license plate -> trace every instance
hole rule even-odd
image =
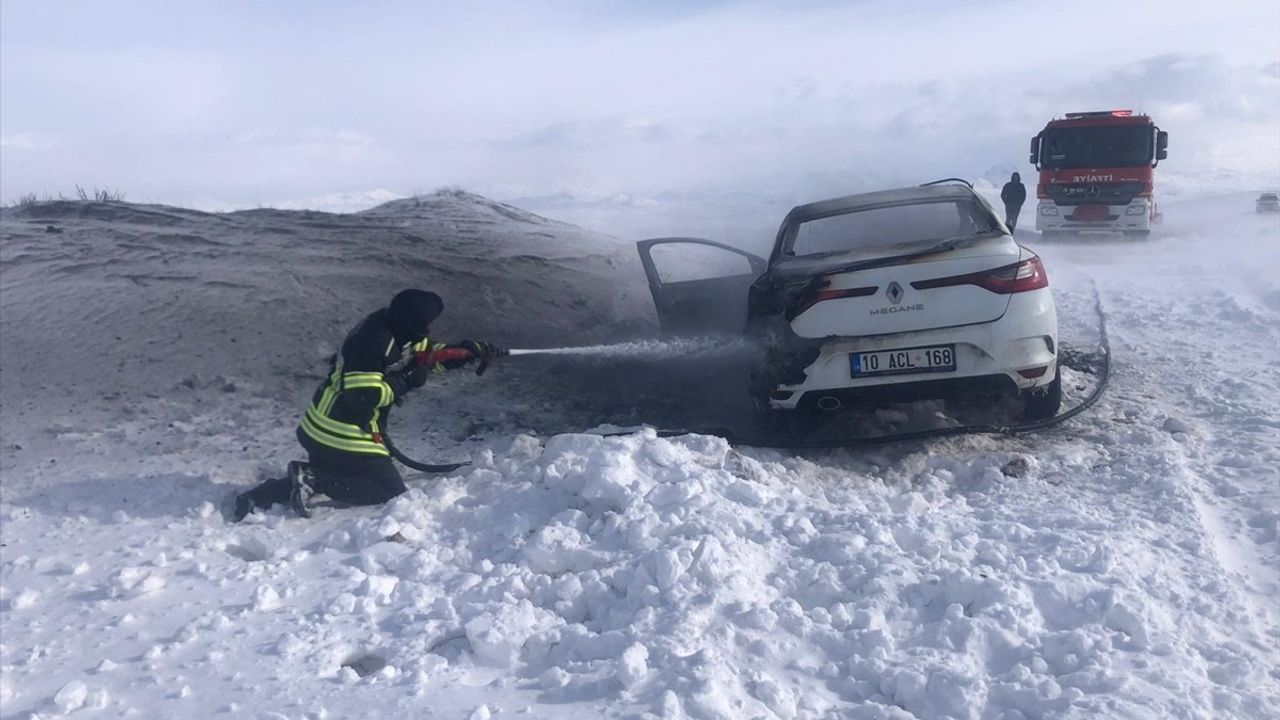
[[[851,377],[864,377],[881,375],[954,371],[956,367],[954,345],[945,345],[881,351],[856,353],[850,353]]]

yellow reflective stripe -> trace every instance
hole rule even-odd
[[[341,423],[314,413],[309,410],[303,417],[302,424],[310,436],[318,440],[327,439],[345,446],[362,445],[368,447],[383,447],[373,439],[374,436],[351,424]]]
[[[354,372],[348,372],[343,374],[344,383],[348,384],[354,382],[372,380],[378,380],[384,375],[380,372],[364,372],[366,371]]]
[[[345,452],[356,453],[373,456],[385,457],[389,457],[389,452],[381,446],[375,445],[355,445],[325,437],[317,437],[308,432],[308,436],[318,443],[337,450]]]
[[[394,398],[394,393],[390,386],[384,381],[380,381],[376,383],[363,383],[353,386],[349,386],[349,389],[364,389],[377,390],[379,393],[379,399],[376,407],[385,407],[393,402]]]
[[[318,439],[327,438],[339,442],[362,443],[362,442],[373,443],[372,438],[361,438],[349,436],[341,433],[336,433],[331,431],[318,422],[316,416],[309,414],[305,414],[302,419],[301,424],[308,432],[309,434]]]
[[[314,440],[326,446],[345,451],[383,456],[389,456],[389,452],[383,445],[369,441],[361,441],[349,440],[328,434],[313,424],[309,415],[304,415],[301,425],[304,432]]]
[[[348,390],[359,389],[364,389],[377,390],[379,394],[379,398],[377,407],[384,407],[390,404],[394,398],[393,392],[381,374],[375,373],[370,377],[361,378],[355,381],[348,381],[346,384]]]
[[[310,419],[313,424],[331,434],[344,437],[349,439],[373,441],[373,435],[357,425],[341,422],[320,414],[313,404],[308,409],[304,417]]]
[[[344,379],[345,390],[355,390],[364,389],[377,390],[379,394],[379,399],[377,407],[384,407],[391,404],[394,400],[394,393],[391,387],[386,382],[382,373],[371,372],[369,373],[347,373]],[[327,419],[340,393],[331,386],[326,386],[322,392],[320,400],[311,406],[319,416]]]
[[[320,413],[327,416],[330,411],[338,395],[335,389],[331,385],[327,385],[323,392],[317,408]]]

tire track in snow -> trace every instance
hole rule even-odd
[[[1274,399],[1280,395],[1280,329],[1274,268],[1280,265],[1280,252],[1274,219],[1227,211],[1226,199],[1170,206],[1169,228],[1139,246],[1096,240],[1046,248],[1060,275],[1089,277],[1104,287],[1121,380],[1112,384],[1112,398],[1125,400],[1126,414],[1133,421],[1149,424],[1173,461],[1182,491],[1193,501],[1190,510],[1197,520],[1196,534],[1219,564],[1231,591],[1249,610],[1250,624],[1274,643],[1280,632],[1280,455],[1280,417]],[[1140,258],[1142,272],[1135,272],[1134,261]]]
[[[1280,555],[1277,548],[1277,529],[1280,525],[1280,419],[1272,399],[1280,395],[1280,364],[1273,352],[1280,340],[1274,319],[1215,289],[1188,293],[1186,306],[1218,309],[1208,316],[1184,312],[1184,304],[1126,295],[1117,299],[1131,309],[1125,333],[1135,339],[1135,351],[1146,366],[1138,375],[1143,394],[1151,401],[1145,409],[1146,419],[1177,441],[1170,451],[1178,455],[1208,544],[1246,603],[1260,630],[1274,641],[1280,638]],[[1151,349],[1161,345],[1159,338],[1177,338],[1177,355]],[[1232,328],[1230,346],[1224,349],[1219,334],[1224,327]]]

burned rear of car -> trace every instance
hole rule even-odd
[[[833,410],[861,398],[908,399],[979,390],[1028,396],[1032,415],[1056,412],[1056,319],[1043,265],[1035,254],[1016,244],[991,207],[965,183],[931,185],[849,196],[795,207],[784,219],[767,260],[721,244],[689,238],[647,242],[711,244],[745,257],[745,272],[693,282],[665,283],[645,243],[640,246],[664,331],[745,333],[762,343],[761,362],[749,386],[760,407],[775,411]]]

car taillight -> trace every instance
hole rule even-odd
[[[975,285],[997,294],[1010,294],[1048,287],[1047,275],[1039,256],[1033,256],[1026,260],[990,270],[967,274],[912,282],[912,287],[916,289],[927,289],[965,285]]]
[[[817,291],[807,297],[800,303],[792,308],[788,314],[788,319],[793,319],[821,301],[853,297],[861,297],[873,295],[879,288],[875,286],[865,287],[842,289],[826,289]]]

